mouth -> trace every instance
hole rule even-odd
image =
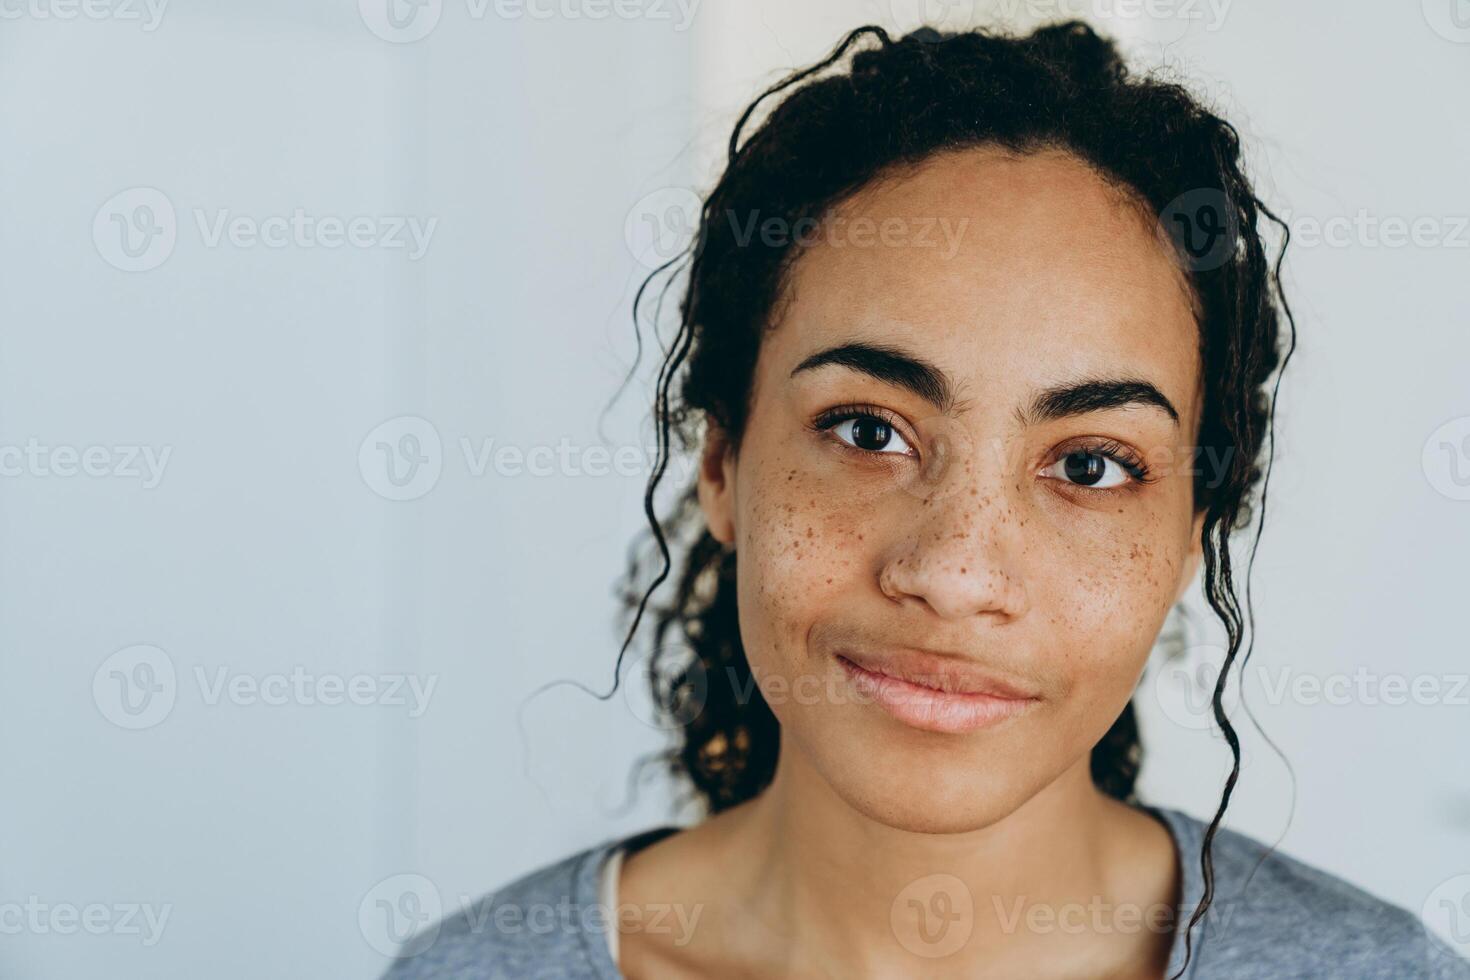
[[[866,658],[861,663],[851,655],[839,652],[835,657],[855,689],[901,723],[920,730],[948,734],[964,734],[996,726],[1022,714],[1040,702],[1040,697],[1002,680],[981,674],[945,658],[917,654],[910,658],[881,660]]]

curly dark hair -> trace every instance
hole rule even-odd
[[[925,27],[895,39],[877,25],[848,32],[827,58],[770,86],[746,108],[731,134],[726,169],[704,202],[690,250],[658,268],[641,284],[633,309],[636,328],[645,292],[664,273],[664,291],[687,272],[677,334],[666,350],[656,388],[657,455],[643,501],[650,528],[634,545],[621,595],[631,621],[614,670],[614,684],[651,596],[673,569],[670,542],[682,553],[673,600],[655,607],[649,672],[656,702],[680,736],[663,758],[711,813],[753,798],[769,784],[776,769],[781,729],[753,680],[738,628],[734,553],[712,537],[703,521],[693,483],[677,497],[665,522],[656,514],[655,493],[669,461],[673,437],[686,452],[699,446],[705,419],[718,423],[739,451],[757,354],[797,248],[789,241],[740,236],[729,216],[758,214],[792,228],[816,221],[880,175],[942,151],[989,145],[1023,153],[1051,147],[1074,154],[1155,214],[1177,250],[1195,305],[1205,395],[1197,445],[1221,465],[1200,470],[1193,484],[1195,514],[1203,513],[1204,594],[1228,633],[1228,649],[1213,693],[1213,712],[1236,760],[1203,843],[1204,896],[1186,928],[1186,939],[1214,897],[1211,846],[1240,773],[1240,742],[1222,707],[1222,694],[1250,623],[1242,670],[1255,639],[1247,567],[1245,614],[1235,594],[1229,539],[1252,522],[1256,491],[1263,511],[1269,477],[1276,392],[1297,338],[1279,279],[1288,230],[1254,193],[1245,175],[1237,131],[1175,82],[1130,74],[1113,43],[1076,21],[1042,27],[1022,37],[984,30],[942,32]],[[1091,752],[1091,776],[1103,793],[1132,803],[1143,754],[1131,701]],[[1191,242],[1188,220],[1200,200],[1217,202],[1210,214],[1225,243],[1203,257]],[[1272,267],[1256,225],[1261,215],[1282,228],[1282,249]],[[656,556],[663,567],[641,595],[637,585]],[[746,137],[758,108],[777,95],[778,101]],[[1284,356],[1279,329],[1282,315],[1292,329]]]

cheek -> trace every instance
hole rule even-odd
[[[810,468],[789,457],[763,461],[752,460],[738,477],[741,490],[737,528],[737,589],[742,636],[750,663],[759,671],[783,670],[798,664],[804,655],[806,635],[811,625],[829,612],[842,596],[851,596],[860,583],[855,579],[869,571],[865,553],[875,538],[871,524],[873,515],[838,494]]]
[[[1077,686],[1114,689],[1125,696],[1134,686],[1174,599],[1188,544],[1188,524],[1174,520],[1175,504],[1159,493],[1150,507],[1124,504],[1092,511],[1074,509],[1063,518],[1028,522],[1035,532],[1027,546],[1030,557],[1028,583],[1033,612],[1045,610],[1046,632],[1060,642],[1057,652],[1065,662],[1064,669]]]

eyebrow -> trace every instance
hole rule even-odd
[[[855,370],[886,384],[906,390],[935,406],[941,413],[952,414],[956,404],[956,385],[943,370],[898,347],[866,342],[850,342],[822,350],[805,358],[791,371],[791,376],[827,365],[837,365]],[[1177,409],[1155,384],[1138,377],[1088,377],[1047,387],[1035,395],[1029,405],[1016,411],[1016,418],[1025,427],[1071,416],[1131,405],[1153,406],[1165,412],[1176,425],[1180,422]]]
[[[904,389],[933,404],[943,413],[949,413],[955,405],[955,386],[943,370],[900,348],[865,342],[851,342],[820,351],[806,358],[793,369],[791,376],[826,365],[833,364],[856,370],[886,384]]]

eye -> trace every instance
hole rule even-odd
[[[845,444],[855,449],[876,454],[905,455],[917,455],[916,451],[899,432],[895,424],[874,410],[854,407],[835,409],[818,419],[814,426],[820,430],[830,431]]]
[[[1103,490],[1122,486],[1130,482],[1148,482],[1148,474],[1141,461],[1120,445],[1115,448],[1088,448],[1072,450],[1042,471],[1041,475],[1065,481],[1084,488]]]

